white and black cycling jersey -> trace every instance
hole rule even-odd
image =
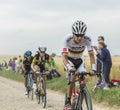
[[[64,45],[63,43],[64,46],[62,52],[67,52],[68,53],[68,57],[70,57],[75,59],[80,58],[83,56],[83,51],[84,53],[86,46],[88,51],[92,51],[93,50],[92,47],[92,42],[90,37],[85,35],[80,43],[76,43],[74,40],[73,35],[68,35],[64,40]]]

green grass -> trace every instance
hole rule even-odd
[[[112,88],[108,91],[106,91],[102,89],[96,90],[95,92],[91,92],[91,94],[94,100],[98,102],[99,103],[104,101],[105,102],[111,106],[115,105],[120,106],[120,89],[116,88]]]
[[[47,83],[47,88],[57,91],[60,91],[64,93],[66,91],[67,85],[67,81],[62,75],[62,77],[58,79],[59,78],[55,78],[52,80],[48,80]]]
[[[92,90],[93,85],[94,87],[95,82],[95,78],[88,78],[90,77],[86,78],[87,80],[87,86],[94,101],[98,103],[104,102],[106,103],[110,106],[111,106],[115,105],[120,106],[120,88],[112,87],[114,88],[112,88],[108,91],[106,91],[101,89],[97,89],[94,93]],[[47,80],[47,88],[52,90],[59,91],[63,93],[67,92],[66,91],[67,85],[67,80],[63,74],[62,77],[58,78],[54,78],[53,80]],[[2,71],[1,73],[0,71],[0,76],[2,76],[16,81],[23,82],[24,80],[24,76],[18,73],[14,73],[11,71]]]
[[[0,76],[4,76],[3,77],[11,79],[16,81],[23,82],[24,80],[24,76],[19,73],[14,73],[11,71],[0,71]]]
[[[108,90],[98,89],[93,92],[92,89],[92,88],[95,83],[95,81],[91,82],[88,82],[87,85],[88,88],[92,97],[94,100],[94,101],[98,103],[105,102],[105,104],[109,105],[110,106],[114,106],[115,105],[120,106],[120,88],[116,87],[112,87],[111,89],[107,91]]]

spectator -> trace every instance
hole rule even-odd
[[[2,64],[0,62],[0,71],[2,71]]]
[[[18,73],[19,71],[19,63],[17,58],[15,58],[15,72]]]
[[[101,61],[98,57],[97,59],[97,67],[98,79],[96,84],[93,88],[93,92],[97,87],[103,87],[104,86],[105,82],[104,82],[103,69],[103,64],[102,59]],[[104,37],[102,36],[98,36],[98,44],[101,42],[105,43],[104,42]],[[101,49],[99,47],[95,46],[93,47],[98,51],[100,52],[98,53],[101,53]],[[102,83],[103,85],[101,85]]]
[[[12,71],[15,72],[15,58],[16,60],[15,56],[12,60]]]
[[[96,49],[95,48],[97,55],[96,54],[97,58],[99,58],[103,63],[103,73],[105,81],[105,85],[104,89],[107,90],[109,90],[110,78],[110,71],[112,66],[112,62],[110,53],[108,49],[105,47],[107,47],[105,43],[103,42],[99,42],[99,48],[101,49],[101,53]]]
[[[17,60],[18,60],[18,65],[19,63],[18,68],[18,72],[21,73],[22,73],[22,57],[20,55]]]
[[[4,59],[2,65],[4,70],[6,70],[8,67],[7,63]]]
[[[52,76],[58,77],[62,76],[61,75],[56,68],[56,63],[53,57],[52,56],[52,55],[49,56],[49,60],[45,62],[47,63],[45,64],[47,71],[48,69],[50,73],[47,75],[48,80],[49,79],[52,79]]]

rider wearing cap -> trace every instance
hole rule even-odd
[[[87,27],[85,23],[81,21],[76,21],[72,26],[72,33],[74,34],[70,35],[69,35],[65,38],[64,43],[63,49],[62,51],[62,55],[63,61],[66,71],[75,71],[79,73],[81,72],[85,72],[86,70],[84,62],[83,56],[83,52],[84,53],[86,46],[89,54],[91,66],[91,70],[94,71],[96,71],[95,59],[93,50],[91,41],[92,41],[90,37],[86,35],[86,33]],[[67,98],[66,103],[64,107],[64,110],[72,110],[71,102],[71,98],[73,87],[74,89],[74,83],[70,83],[72,84],[68,85],[67,90]],[[75,79],[75,75],[73,75],[73,80],[72,78],[73,82]]]
[[[25,89],[25,93],[23,94],[27,95],[28,94],[27,85],[27,79],[29,72],[30,74],[31,68],[31,64],[33,59],[32,54],[32,52],[28,50],[28,51],[25,52],[22,66],[23,71],[25,79],[24,80]]]

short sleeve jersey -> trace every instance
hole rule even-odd
[[[66,52],[68,53],[68,57],[75,58],[81,58],[82,57],[86,47],[87,47],[88,52],[89,51],[93,51],[91,38],[87,36],[84,36],[81,42],[80,43],[76,43],[74,40],[73,35],[69,35],[65,38],[64,42],[64,46],[62,51],[63,53]]]
[[[23,64],[26,70],[29,71],[31,70],[31,65],[33,58],[32,56],[30,61],[26,60],[28,59],[26,58],[23,59]]]
[[[32,62],[39,66],[44,65],[47,60],[49,60],[49,55],[45,53],[45,56],[44,57],[40,57],[39,54],[39,53],[35,55]]]

